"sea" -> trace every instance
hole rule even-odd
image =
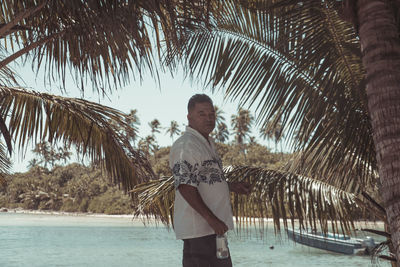
[[[73,215],[59,214],[35,214],[11,212],[0,213],[0,267],[26,267],[63,266],[92,266],[96,267],[109,266],[149,266],[174,267],[181,266],[182,250],[182,240],[176,240],[173,231],[160,224],[149,222],[144,224],[142,220],[134,219],[130,216]],[[262,236],[259,227],[250,226],[245,230],[238,233],[232,231],[228,233],[228,239],[233,265],[237,267],[277,266],[297,266],[301,267],[320,266],[338,266],[342,267],[359,266],[390,266],[389,262],[372,260],[369,256],[343,255],[303,246],[288,239],[284,233],[276,235],[272,226],[267,225]]]

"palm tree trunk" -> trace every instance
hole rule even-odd
[[[379,175],[381,180],[381,195],[383,199],[390,229],[393,245],[395,255],[397,259],[397,266],[400,266],[400,42],[399,33],[395,21],[393,8],[389,5],[388,0],[358,0],[357,9],[357,13],[359,25],[359,31],[363,61],[367,74],[367,86],[368,106],[373,129],[373,135],[377,157],[379,171]]]

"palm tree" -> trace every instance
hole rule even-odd
[[[167,134],[168,132],[173,142],[173,137],[176,135],[180,134],[179,124],[175,121],[173,121],[175,120],[171,121],[170,126],[171,127],[167,128],[166,133]]]
[[[352,177],[353,185],[356,180],[364,188],[372,188],[376,181],[376,161],[374,147],[371,135],[371,126],[366,107],[366,93],[361,89],[365,83],[365,77],[360,55],[357,51],[360,47],[359,40],[351,25],[341,19],[337,6],[327,1],[323,2],[310,0],[291,5],[286,9],[272,8],[267,1],[253,1],[254,5],[249,8],[228,0],[215,17],[215,22],[210,30],[200,27],[193,31],[183,52],[187,68],[190,74],[196,76],[203,74],[209,79],[205,82],[224,87],[227,96],[239,99],[243,104],[252,104],[257,106],[257,122],[263,124],[271,120],[275,124],[281,121],[282,129],[290,138],[295,133],[301,133],[300,138],[293,139],[295,151],[300,151],[298,160],[292,160],[291,170],[302,175],[324,177],[325,181],[344,189],[350,184],[349,180],[343,181],[343,177]],[[305,31],[306,23],[310,23],[310,31]],[[308,21],[302,22],[303,17],[311,17]]]
[[[227,125],[225,123],[225,118],[223,115],[224,113],[218,106],[214,105],[215,114],[216,120],[216,127],[217,129],[212,132],[211,135],[212,136],[218,141],[223,143],[229,139],[229,134]]]
[[[398,18],[393,15],[398,13],[399,6],[389,1],[346,1],[346,11],[356,11],[354,18],[356,31],[341,18],[341,1],[271,1],[250,1],[248,7],[253,11],[259,8],[259,12],[244,12],[241,6],[231,2],[226,5],[226,9],[218,14],[214,28],[208,32],[199,28],[190,38],[185,52],[189,69],[204,72],[206,77],[211,77],[210,85],[225,85],[227,94],[241,99],[244,103],[257,104],[260,112],[260,120],[271,118],[276,114],[280,114],[284,126],[290,134],[297,132],[305,135],[297,139],[305,142],[296,144],[301,153],[302,160],[293,161],[292,170],[302,173],[316,173],[341,187],[353,187],[355,182],[343,177],[356,173],[360,182],[358,190],[373,189],[378,173],[383,185],[381,190],[388,214],[388,220],[393,233],[400,233],[400,227],[398,223],[400,200],[396,197],[400,184],[395,166],[400,166],[399,146],[400,142],[399,125],[393,121],[399,119],[398,105],[400,97],[400,90],[395,79],[398,75],[393,73],[397,66],[393,56],[399,53],[400,49],[397,45],[399,36]],[[400,235],[393,234],[397,258],[400,262]],[[385,73],[383,80],[378,73]],[[375,16],[370,15],[373,8]],[[367,107],[374,112],[369,113]]]
[[[131,142],[135,143],[138,133],[138,126],[140,125],[140,121],[138,116],[137,115],[137,109],[133,109],[132,111],[131,109],[126,119],[126,123],[128,126],[128,128],[124,129],[125,133]]]
[[[264,140],[267,139],[271,139],[274,141],[275,145],[275,152],[278,152],[277,146],[284,136],[282,124],[279,120],[277,121],[273,119],[272,120],[266,123],[260,130],[260,135]],[[282,153],[282,148],[281,151]]]
[[[150,125],[152,135],[154,135],[156,133],[160,133],[161,124],[158,119],[156,119],[152,120],[149,124],[149,127]]]
[[[42,157],[44,159],[40,162],[44,162],[44,168],[47,168],[47,163],[48,165],[49,161],[52,166],[51,162],[55,159],[53,159],[54,151],[53,147],[52,147],[48,144],[49,143],[44,141],[36,144],[34,150],[33,148],[32,152]]]
[[[212,136],[219,142],[223,143],[227,141],[229,138],[229,133],[227,125],[223,122],[222,122],[217,125],[217,129],[212,132]]]
[[[232,115],[231,118],[231,123],[233,130],[235,134],[235,139],[238,145],[243,145],[245,141],[245,139],[249,136],[251,127],[253,122],[253,117],[250,113],[250,111],[242,108],[239,108],[238,113],[237,115]]]
[[[31,151],[37,155],[42,159],[40,160],[33,159],[29,164],[30,168],[41,163],[44,163],[44,168],[47,168],[47,164],[49,163],[51,167],[55,167],[54,166],[57,161],[64,161],[64,163],[70,158],[71,154],[66,146],[56,148],[47,142],[45,141],[41,141],[35,145],[35,148]]]
[[[226,93],[229,97],[241,99],[242,104],[257,105],[258,116],[257,121],[262,124],[274,118],[282,122],[283,131],[290,137],[297,133],[298,137],[292,141],[298,156],[291,160],[286,173],[296,174],[300,182],[306,176],[316,178],[327,185],[328,190],[338,189],[351,194],[355,198],[359,198],[364,191],[375,192],[378,186],[378,166],[372,134],[372,127],[367,108],[368,102],[366,87],[365,70],[361,60],[360,43],[357,33],[351,25],[342,19],[340,1],[277,1],[255,1],[239,4],[234,1],[226,1],[214,18],[211,29],[199,26],[188,37],[187,45],[175,54],[184,55],[188,73],[194,77],[204,74],[207,84],[224,87]],[[285,190],[289,180],[287,182],[272,184],[259,183],[254,189],[258,192]],[[321,198],[313,203],[320,208],[327,203],[334,203],[334,209],[340,210],[341,198],[325,198],[325,191],[318,191]],[[312,212],[302,214],[299,218],[308,219],[310,223],[320,218]],[[340,216],[331,219],[345,222],[353,217]],[[368,200],[357,201],[358,205],[367,205]],[[386,189],[394,197],[398,191]],[[260,169],[253,171],[267,174],[265,170]],[[281,209],[280,203],[275,203],[275,209]],[[396,225],[393,232],[398,234],[399,230]],[[310,191],[307,199],[313,199]],[[388,162],[394,163],[393,156]],[[149,207],[155,208],[148,200]],[[297,201],[305,201],[299,197]],[[263,211],[258,214],[262,218]],[[301,194],[295,191],[294,195]],[[392,201],[392,205],[398,202]]]
[[[28,169],[33,168],[40,165],[42,162],[35,158],[32,159],[28,162],[28,166],[26,167],[30,168]]]
[[[145,153],[147,159],[148,158],[149,158],[152,152],[154,154],[155,151],[158,150],[158,147],[155,139],[153,135],[149,135],[145,138],[140,140],[138,145],[139,149]]]
[[[393,245],[398,267],[400,264],[400,200],[399,196],[400,184],[399,170],[400,162],[400,126],[398,122],[400,118],[400,85],[398,81],[400,76],[396,67],[400,62],[400,39],[399,34],[400,30],[398,14],[400,7],[398,1],[394,4],[390,1],[369,1],[361,0],[357,2],[351,1],[355,7],[355,24],[359,33],[363,64],[366,70],[366,91],[372,127],[372,133],[375,146],[379,175],[382,186],[380,190],[387,216]]]
[[[218,125],[225,122],[225,117],[222,115],[224,114],[223,110],[221,110],[218,106],[214,105],[214,110],[215,112],[216,124],[218,128]]]

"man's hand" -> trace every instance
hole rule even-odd
[[[248,195],[249,194],[251,190],[251,186],[249,183],[245,182],[232,182],[228,184],[229,186],[230,191],[239,194],[244,194]]]
[[[218,217],[213,216],[213,218],[211,218],[207,219],[207,221],[210,226],[215,232],[218,235],[222,235],[226,232],[228,231],[228,226],[222,221],[217,218]]]

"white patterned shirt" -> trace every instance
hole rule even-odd
[[[192,128],[187,126],[184,134],[176,140],[171,148],[170,157],[170,166],[175,179],[175,189],[177,189],[180,184],[184,184],[196,187],[201,197],[206,205],[213,213],[217,217],[227,225],[229,229],[233,229],[233,218],[228,185],[225,179],[222,167],[222,162],[216,151],[212,138],[209,138],[209,142],[197,131]],[[184,239],[200,237],[215,233],[203,217],[189,205],[179,192],[179,190],[175,190],[174,218],[174,229],[177,239]]]

